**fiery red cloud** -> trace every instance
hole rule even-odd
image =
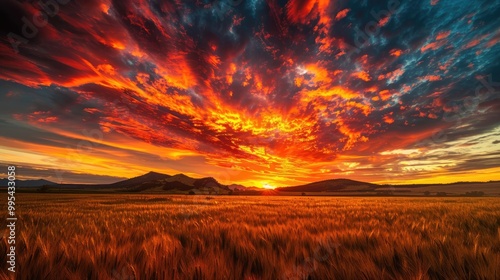
[[[2,123],[4,127],[26,126],[31,132],[11,134],[3,128],[1,150],[6,159],[30,166],[49,169],[54,166],[73,172],[124,177],[151,169],[170,172],[181,172],[218,177],[225,182],[284,185],[342,176],[372,181],[398,182],[448,176],[448,181],[470,178],[499,178],[498,153],[499,127],[491,118],[499,113],[496,77],[498,73],[499,21],[494,15],[499,5],[463,4],[455,14],[443,17],[441,12],[456,4],[452,1],[412,4],[391,0],[386,3],[364,4],[322,0],[292,0],[285,4],[274,1],[187,1],[183,2],[115,1],[47,1],[45,5],[7,0],[9,14],[3,16],[0,50],[2,96],[11,106],[2,107]],[[77,150],[77,157],[70,157],[79,141],[89,142],[90,148]],[[476,150],[463,150],[460,146],[471,141]],[[29,153],[34,153],[33,160],[18,158]],[[486,158],[482,165],[472,158]],[[82,131],[94,131],[94,136],[85,135]],[[487,139],[487,146],[474,138]]]

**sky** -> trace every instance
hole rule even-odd
[[[420,1],[254,0],[181,1],[79,0],[15,1],[6,0],[0,12],[0,151],[1,177],[6,175],[7,165],[16,165],[19,179],[41,178],[64,183],[108,183],[154,171],[170,174],[182,173],[195,177],[213,177],[223,184],[237,183],[252,186],[288,186],[329,179],[342,178],[390,184],[500,180],[500,1],[424,0]]]

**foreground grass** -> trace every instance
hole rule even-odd
[[[17,237],[17,279],[295,279],[500,279],[500,198],[352,198],[318,197],[215,197],[208,199],[204,196],[19,194],[16,199],[18,220]],[[6,255],[2,253],[0,260],[4,267],[0,271],[0,279],[12,277],[6,270]],[[4,238],[0,243],[0,251],[7,252]]]

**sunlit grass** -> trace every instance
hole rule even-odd
[[[215,196],[210,199],[204,196],[18,194],[17,264],[17,279],[494,279],[500,277],[500,200],[493,198],[348,198],[324,197],[267,197]],[[7,243],[2,239],[0,249],[5,253]],[[7,277],[6,270],[0,270],[0,279]],[[6,264],[6,256],[2,253],[0,261]]]

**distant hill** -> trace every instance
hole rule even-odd
[[[183,174],[179,174],[156,180],[153,180],[141,183],[129,188],[128,191],[137,192],[186,192],[190,192],[202,194],[228,194],[231,190],[228,186],[220,184],[218,181],[211,177],[196,179]]]
[[[234,191],[244,191],[248,188],[244,186],[239,184],[232,184],[228,186],[228,188]]]
[[[232,191],[226,186],[221,184],[212,177],[200,178],[193,178],[183,174],[171,175],[154,172],[149,173],[114,183],[110,184],[67,184],[59,185],[55,184],[51,187],[51,191],[84,191],[129,192],[162,193],[179,193],[210,194],[227,194]]]
[[[228,186],[231,190],[236,191],[264,191],[262,190],[264,189],[253,186],[249,186],[249,187],[243,185],[237,184],[232,184]]]
[[[458,195],[473,196],[479,196],[472,193],[481,193],[485,196],[500,196],[500,181],[490,181],[488,182],[460,182],[444,184],[425,184],[391,185],[380,185],[377,191],[385,192],[402,193],[409,195],[450,195],[454,196]]]
[[[139,185],[143,183],[159,180],[165,179],[171,177],[170,175],[154,172],[150,172],[140,176],[135,177],[121,181],[111,184],[107,185],[108,187],[121,188],[128,188],[133,187]]]
[[[358,192],[373,191],[380,185],[358,181],[346,179],[332,179],[296,186],[276,188],[277,191],[294,192]]]
[[[199,178],[193,178],[184,174],[171,175],[154,172],[149,172],[142,175],[110,184],[59,184],[46,180],[16,180],[16,186],[24,189],[24,191],[30,192],[34,190],[42,192],[96,192],[178,194],[207,194],[259,195],[263,194],[270,195],[269,191],[254,187],[248,187],[237,184],[225,185],[221,184],[215,179],[211,177]],[[278,188],[272,191],[272,195],[340,195],[355,196],[359,195],[366,196],[391,196],[395,195],[404,196],[500,196],[500,181],[480,182],[461,182],[446,184],[416,184],[396,185],[376,184],[346,179],[330,179],[301,185]],[[0,179],[0,187],[7,187],[8,179]],[[50,186],[42,189],[44,185]]]
[[[296,186],[276,188],[276,190],[284,194],[293,194],[304,193],[307,195],[366,195],[370,196],[375,195],[392,196],[390,195],[414,196],[500,196],[500,181],[480,182],[462,182],[443,184],[418,184],[396,185],[382,185],[346,179],[333,179]]]
[[[44,185],[57,185],[57,183],[42,179],[32,180],[17,180],[16,178],[15,182],[15,186],[18,187],[34,187],[32,188],[40,187]],[[9,180],[4,178],[5,179],[0,179],[0,186],[3,187],[7,187],[8,185]]]

